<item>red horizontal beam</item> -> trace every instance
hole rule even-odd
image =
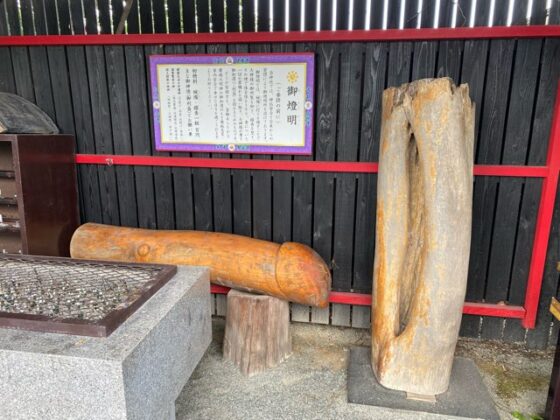
[[[524,319],[526,311],[524,307],[504,304],[477,303],[473,302],[465,302],[463,309],[463,314],[481,316],[488,316],[508,318]]]
[[[247,159],[222,159],[154,156],[108,155],[77,154],[76,162],[80,164],[151,166],[183,167],[200,168],[262,170],[350,173],[378,173],[378,163],[364,162],[322,161],[281,160]],[[520,177],[547,177],[547,167],[533,166],[491,165],[476,165],[473,172],[475,175]]]
[[[377,173],[377,163],[363,162],[347,162],[284,160],[244,159],[223,159],[201,158],[175,157],[149,156],[111,155],[91,155],[77,154],[75,163],[85,164],[127,165],[140,166],[157,166],[226,169],[266,170],[320,172],[342,172]]]
[[[523,38],[560,37],[560,26],[554,25],[537,25],[531,26],[452,28],[392,29],[319,31],[293,32],[249,32],[164,34],[92,35],[76,35],[0,36],[0,46],[65,45],[134,45],[157,44],[215,44],[260,43],[325,42],[364,41],[411,41],[434,40],[469,39]]]
[[[524,307],[502,304],[495,304],[483,303],[465,302],[463,310],[463,314],[482,316],[490,316],[508,318],[524,319],[525,311]],[[371,306],[371,295],[366,294],[343,292],[331,292],[329,296],[329,303],[344,304],[362,306]],[[211,285],[211,293],[226,294],[230,289],[226,287],[215,285]]]
[[[479,176],[489,176],[524,177],[530,177],[545,178],[548,174],[548,168],[545,166],[533,166],[511,165],[474,165],[473,174]]]

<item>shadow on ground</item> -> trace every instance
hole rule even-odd
[[[361,419],[408,420],[441,419],[445,417],[403,412],[351,404],[346,402],[346,366],[348,349],[353,346],[368,346],[370,341],[369,331],[296,323],[292,324],[293,355],[278,367],[249,378],[243,377],[231,363],[222,361],[221,348],[224,326],[223,319],[215,318],[213,324],[214,341],[177,400],[177,419],[339,419]],[[504,420],[513,418],[509,413],[516,411],[529,415],[543,413],[549,377],[552,365],[552,352],[528,351],[516,345],[470,340],[460,340],[456,354],[473,359],[478,366]]]

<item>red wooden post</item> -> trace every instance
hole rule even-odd
[[[543,181],[541,196],[537,218],[533,249],[530,266],[524,308],[525,306],[526,314],[522,321],[523,328],[534,328],[535,326],[544,270],[553,214],[558,182],[560,167],[560,83],[559,83],[554,111],[546,165],[548,170],[548,174]]]

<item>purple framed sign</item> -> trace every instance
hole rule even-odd
[[[288,154],[307,155],[312,154],[314,93],[314,53],[268,53],[263,54],[177,55],[151,55],[150,62],[153,112],[156,149],[162,151],[174,151],[267,154]]]

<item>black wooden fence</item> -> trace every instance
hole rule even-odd
[[[314,51],[316,56],[316,105],[314,151],[313,157],[268,156],[264,159],[299,159],[376,162],[378,157],[381,94],[383,89],[419,78],[449,76],[459,83],[468,83],[476,108],[476,164],[544,165],[557,83],[560,76],[560,40],[552,39],[403,42],[223,45],[18,47],[0,47],[0,91],[15,92],[38,104],[55,120],[63,132],[76,135],[78,153],[153,155],[171,155],[154,151],[147,63],[150,54],[291,51]],[[374,250],[376,175],[177,168],[80,165],[80,196],[83,221],[164,229],[193,229],[236,233],[279,242],[294,240],[312,246],[332,266],[334,290],[370,293]],[[477,177],[475,183],[472,249],[467,300],[506,303],[523,305],[541,184],[541,179]],[[462,335],[524,342],[540,348],[554,342],[559,332],[547,310],[550,297],[557,294],[558,276],[556,261],[560,260],[560,197],[557,202],[548,254],[537,328],[526,332],[517,320],[464,316]],[[26,20],[23,6],[19,19],[11,18],[10,29]],[[225,158],[230,155],[192,153],[192,156]],[[59,0],[55,15],[60,23],[61,7],[68,3]],[[82,15],[73,23],[74,29],[83,20]],[[3,2],[8,11],[15,2]],[[191,156],[181,152],[171,156]]]

